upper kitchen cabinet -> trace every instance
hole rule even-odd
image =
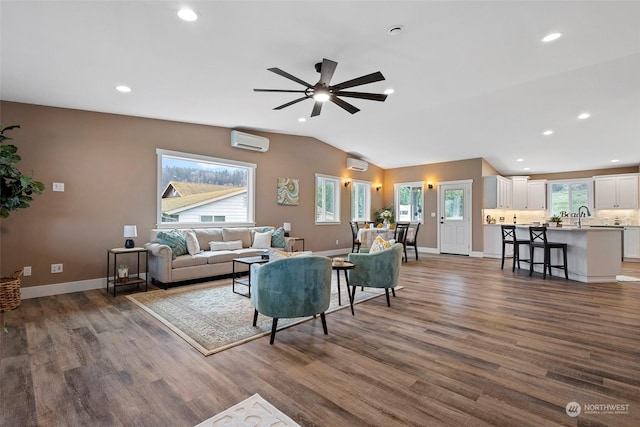
[[[623,175],[618,175],[598,176],[594,177],[595,187],[595,209],[637,209],[639,196],[639,179],[637,174],[625,174]]]
[[[493,175],[495,176],[484,176],[484,199],[483,208],[488,209],[512,209],[512,181],[501,176]]]
[[[512,201],[513,209],[520,210],[542,210],[546,209],[546,180],[529,180],[529,177],[525,176],[512,176]]]

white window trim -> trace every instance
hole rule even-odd
[[[355,189],[355,184],[365,185],[368,191],[366,192],[367,196],[365,210],[365,218],[354,218],[354,212],[350,213],[352,221],[371,221],[371,205],[372,185],[370,181],[358,180],[352,180],[352,187],[350,193],[351,197],[353,197],[354,187]]]
[[[156,228],[160,228],[169,229],[178,227],[183,228],[206,228],[246,226],[255,226],[255,185],[257,164],[190,153],[161,149],[156,149],[157,161],[157,167],[156,218]],[[162,156],[181,158],[187,160],[200,160],[207,163],[218,163],[233,166],[244,167],[248,169],[247,186],[247,215],[248,221],[240,223],[227,223],[221,224],[213,222],[209,223],[162,223],[162,211],[160,194],[164,188],[162,188]]]
[[[425,181],[413,181],[415,182],[394,183],[394,219],[395,217],[397,222],[400,215],[399,208],[399,194],[398,192],[400,187],[404,187],[408,186],[412,187],[421,187],[423,200],[422,201],[423,210],[422,219],[418,222],[422,224],[424,223],[425,219],[424,207],[425,203]],[[413,220],[409,222],[414,222]]]
[[[594,191],[593,178],[577,178],[573,179],[567,179],[551,180],[547,181],[547,198],[548,204],[546,212],[549,217],[551,215],[552,207],[552,184],[587,184],[588,191],[587,196],[588,201],[587,205],[590,210],[594,210],[594,206],[595,202],[594,197]]]
[[[315,174],[314,209],[314,221],[315,225],[332,225],[341,224],[341,208],[340,204],[341,198],[341,179],[335,176],[317,173]],[[317,202],[318,196],[317,192],[318,182],[318,178],[322,178],[335,181],[336,186],[336,190],[334,195],[335,217],[339,219],[336,220],[331,220],[317,221]]]

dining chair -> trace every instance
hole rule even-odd
[[[353,221],[349,222],[352,234],[352,253],[360,251],[361,243],[358,239],[358,231],[359,227],[357,222]]]
[[[520,254],[520,246],[524,245],[526,246],[530,246],[530,240],[524,239],[516,239],[516,226],[512,225],[501,225],[502,235],[502,252],[501,269],[503,269],[505,260],[506,245],[513,245],[513,261],[512,272],[515,272],[516,262],[520,270],[520,261],[530,262],[530,259],[521,259]]]
[[[394,234],[394,238],[397,243],[401,243],[403,246],[404,257],[403,258],[404,262],[407,262],[407,257],[406,242],[410,223],[396,223]]]
[[[416,223],[415,225],[414,232],[413,234],[407,233],[407,237],[405,243],[405,255],[406,253],[406,249],[407,247],[412,248],[415,252],[415,257],[417,262],[418,258],[417,241],[418,232],[420,227],[420,223]],[[405,257],[406,259],[406,254]]]
[[[567,265],[567,255],[568,243],[553,242],[549,242],[546,235],[547,227],[537,226],[529,226],[530,242],[530,277],[533,272],[534,264],[543,264],[543,279],[546,279],[547,268],[548,269],[549,275],[552,276],[552,268],[564,269],[565,274],[565,278],[569,280]],[[562,250],[563,265],[552,265],[551,260],[551,249],[558,249]],[[544,253],[543,262],[534,262],[534,250],[537,248],[542,248]]]

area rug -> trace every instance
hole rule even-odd
[[[216,427],[229,426],[240,427],[244,426],[249,427],[294,427],[299,425],[256,393],[252,396],[205,421],[194,427]]]
[[[231,279],[226,279],[194,285],[188,285],[165,290],[159,290],[128,295],[129,299],[167,326],[204,355],[207,356],[254,339],[270,334],[273,319],[259,314],[256,328],[252,326],[254,310],[250,299],[232,292]],[[338,295],[335,274],[333,278],[330,306],[326,313],[350,307],[346,286],[341,283],[341,306],[338,305]],[[357,289],[355,304],[384,294],[384,289],[366,288],[364,291]],[[312,319],[311,318],[278,319],[278,330]],[[318,317],[318,327],[322,328]],[[331,327],[329,319],[328,324],[329,331]]]
[[[617,277],[616,275],[616,281],[621,282],[640,282],[640,278],[629,276],[622,275],[618,275]]]

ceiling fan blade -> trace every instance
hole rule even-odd
[[[286,72],[276,67],[272,68],[270,68],[267,70],[275,73],[281,76],[296,82],[308,88],[314,86],[310,84]]]
[[[319,83],[324,85],[328,87],[337,66],[337,62],[324,58],[321,67],[321,75]]]
[[[342,91],[338,91],[335,95],[337,96],[341,96],[354,98],[358,98],[368,100],[380,101],[382,102],[386,100],[387,96],[386,94],[365,93],[357,92]]]
[[[349,112],[349,113],[354,114],[361,110],[358,109],[358,108],[340,99],[335,96],[330,97],[330,101]]]
[[[306,93],[306,90],[287,90],[269,89],[253,89],[254,91],[259,92],[276,92],[295,93]]]
[[[285,108],[301,101],[305,100],[309,98],[309,96],[305,96],[305,97],[300,98],[290,102],[284,104],[274,108],[274,110],[279,110]]]
[[[371,83],[379,81],[386,80],[380,71],[363,76],[347,81],[337,84],[331,87],[334,91],[352,87]]]
[[[325,102],[315,101],[313,109],[311,115],[311,117],[314,117],[320,115],[321,110],[324,103]]]

